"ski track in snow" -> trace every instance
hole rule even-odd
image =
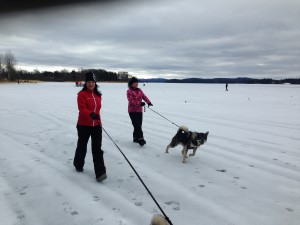
[[[154,104],[153,109],[178,125],[186,125],[191,130],[202,132],[210,131],[207,143],[199,148],[195,156],[187,158],[187,164],[181,163],[181,146],[170,150],[168,155],[164,150],[178,128],[147,108],[144,114],[143,129],[147,143],[143,148],[132,142],[132,127],[127,111],[126,84],[99,83],[103,96],[101,115],[104,128],[127,156],[165,212],[174,224],[247,225],[259,224],[270,225],[298,225],[300,218],[300,86],[282,85],[230,85],[228,93],[224,91],[224,85],[216,84],[147,84],[141,88]],[[36,84],[0,84],[0,103],[0,213],[1,223],[8,225],[71,224],[105,225],[109,224],[126,225],[134,225],[149,224],[152,214],[161,213],[119,151],[103,131],[103,146],[108,178],[102,184],[95,181],[90,147],[89,143],[84,173],[76,173],[72,164],[77,141],[76,125],[77,113],[76,95],[79,90],[71,83],[40,83]]]

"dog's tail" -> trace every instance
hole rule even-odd
[[[188,133],[188,127],[186,126],[180,126],[178,130],[179,131],[183,131],[187,133]]]

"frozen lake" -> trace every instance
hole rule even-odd
[[[187,164],[181,163],[181,146],[170,150],[170,154],[165,154],[165,149],[178,128],[148,108],[144,113],[143,128],[146,144],[143,148],[132,142],[132,126],[127,111],[126,84],[99,83],[103,96],[101,115],[104,128],[116,142],[132,163],[174,225],[298,225],[300,220],[300,86],[288,85],[253,85],[229,84],[229,91],[225,91],[225,84],[176,84],[148,83],[140,86],[153,104],[153,109],[176,124],[188,126],[191,131],[209,132],[207,143],[199,148],[195,157],[187,158]],[[101,183],[95,182],[90,146],[89,146],[84,173],[78,174],[74,169],[72,163],[77,141],[76,121],[78,113],[76,99],[79,89],[72,83],[39,83],[35,84],[0,84],[0,212],[1,224],[10,225],[83,225],[148,225],[153,214],[160,212],[121,154],[108,137],[103,132],[103,147],[108,179]]]

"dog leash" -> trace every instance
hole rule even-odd
[[[104,131],[109,138],[114,144],[121,153],[132,169],[136,175],[147,191],[148,193],[151,197],[157,206],[158,207],[165,218],[170,225],[174,225],[172,223],[163,210],[150,191],[144,182],[135,169],[132,165],[131,163],[123,152],[120,148],[102,126],[103,131]]]
[[[152,108],[148,107],[149,109],[163,118],[170,122],[174,125],[178,127],[180,127],[178,125],[173,122],[162,115],[154,110]]]

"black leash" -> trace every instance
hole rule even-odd
[[[102,128],[103,130],[110,139],[118,149],[121,153],[130,166],[137,176],[149,194],[157,206],[160,210],[167,221],[170,225],[174,225],[172,223],[165,213],[156,200],[146,185],[143,181],[142,179],[137,172],[128,159],[119,147],[111,137],[106,131],[102,126]]]
[[[173,124],[174,125],[178,127],[179,127],[179,126],[165,117],[151,108],[149,107],[147,107],[155,113],[162,117]]]

